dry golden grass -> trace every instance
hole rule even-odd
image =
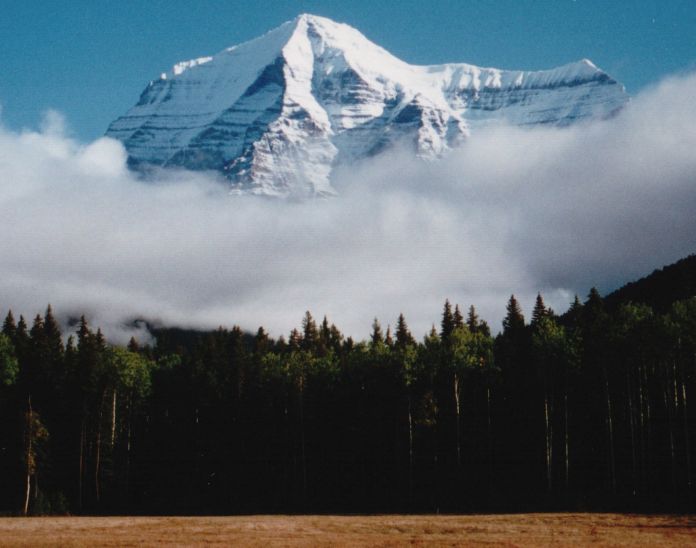
[[[224,517],[72,517],[8,518],[0,519],[0,546],[132,546],[155,545],[296,546],[465,546],[479,544],[502,546],[584,545],[621,546],[651,545],[656,546],[696,546],[696,516],[652,516],[613,514],[518,514],[514,515],[418,516],[387,515],[367,516],[246,516]]]

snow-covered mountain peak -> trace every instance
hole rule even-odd
[[[352,27],[316,15],[302,14],[257,38],[226,49],[215,55],[178,63],[146,88],[135,107],[110,125],[107,134],[125,142],[131,167],[147,170],[156,166],[219,171],[227,176],[235,192],[274,195],[333,193],[330,180],[333,167],[372,156],[399,143],[411,143],[417,156],[434,160],[464,141],[485,125],[504,122],[522,126],[571,124],[579,121],[610,116],[629,100],[622,86],[586,59],[545,71],[510,71],[459,63],[425,66],[411,65],[395,57]]]

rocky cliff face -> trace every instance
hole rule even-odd
[[[180,63],[149,84],[134,107],[111,124],[106,134],[125,143],[131,167],[144,170],[154,167],[181,167],[192,170],[215,170],[226,174],[234,192],[279,196],[332,194],[331,171],[336,165],[369,157],[398,143],[412,146],[415,154],[428,159],[439,157],[484,126],[503,122],[521,126],[546,124],[564,126],[584,120],[609,117],[629,101],[623,86],[586,60],[542,72],[507,71],[464,64],[414,66],[403,62],[370,41],[352,27],[316,16],[302,15],[256,39],[224,50],[217,55]]]

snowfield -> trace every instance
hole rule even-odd
[[[258,38],[207,57],[181,62],[148,85],[135,106],[109,126],[106,135],[123,141],[132,167],[147,171],[156,166],[218,171],[228,178],[233,192],[274,196],[335,194],[330,177],[337,166],[350,164],[399,145],[411,148],[416,155],[429,160],[438,159],[482,128],[498,124],[521,126],[565,126],[584,121],[610,117],[629,101],[623,86],[585,59],[551,70],[532,72],[483,68],[463,63],[417,66],[404,62],[372,42],[352,27],[305,13]]]

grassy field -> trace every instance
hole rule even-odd
[[[653,516],[610,514],[519,514],[515,515],[419,516],[384,515],[372,516],[247,516],[225,517],[72,517],[0,518],[0,546],[134,546],[162,544],[173,545],[311,546],[399,546],[408,545],[447,546],[481,544],[513,546],[565,545],[658,546],[679,546],[696,545],[696,516]]]

